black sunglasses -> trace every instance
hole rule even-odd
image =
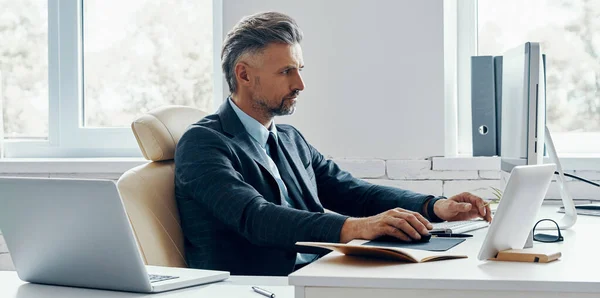
[[[561,233],[559,226],[554,220],[550,219],[541,219],[534,225],[533,232],[533,240],[540,242],[550,243],[563,241],[564,239]],[[535,230],[539,223],[546,222],[551,222],[551,223],[556,226],[556,234],[547,234],[541,233],[535,234]]]

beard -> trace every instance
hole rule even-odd
[[[256,77],[255,86],[255,92],[252,96],[254,108],[259,110],[263,112],[265,116],[271,118],[275,116],[279,116],[290,115],[294,113],[295,109],[296,101],[294,100],[299,94],[300,90],[295,90],[281,99],[279,104],[271,104],[261,93],[262,88],[261,84],[260,77]]]
[[[283,98],[280,103],[279,107],[270,110],[270,111],[274,116],[278,116],[291,115],[295,112],[296,106],[296,101],[292,98]]]
[[[279,104],[275,105],[269,103],[267,99],[259,95],[253,95],[253,102],[255,103],[255,107],[263,111],[266,115],[271,117],[278,116],[292,115],[295,111],[296,107],[296,102],[294,98],[297,96],[298,92],[293,93],[285,97],[280,100]]]

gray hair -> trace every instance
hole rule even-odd
[[[263,12],[242,18],[225,37],[221,54],[221,62],[223,71],[231,93],[237,92],[237,84],[235,74],[235,66],[243,55],[248,54],[256,54],[260,52],[271,43],[283,43],[292,45],[301,42],[303,35],[300,29],[294,20],[287,15],[276,12]]]

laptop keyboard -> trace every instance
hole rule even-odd
[[[475,230],[489,226],[489,223],[483,220],[468,220],[464,221],[445,222],[437,223],[432,223],[433,227],[433,231],[443,231],[447,233],[462,233],[471,231]]]
[[[149,279],[151,283],[174,279],[179,278],[176,276],[157,275],[155,274],[148,274]]]

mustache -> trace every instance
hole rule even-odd
[[[289,98],[297,97],[300,93],[300,90],[296,90],[298,89],[295,90],[287,96],[285,97],[286,99]]]

